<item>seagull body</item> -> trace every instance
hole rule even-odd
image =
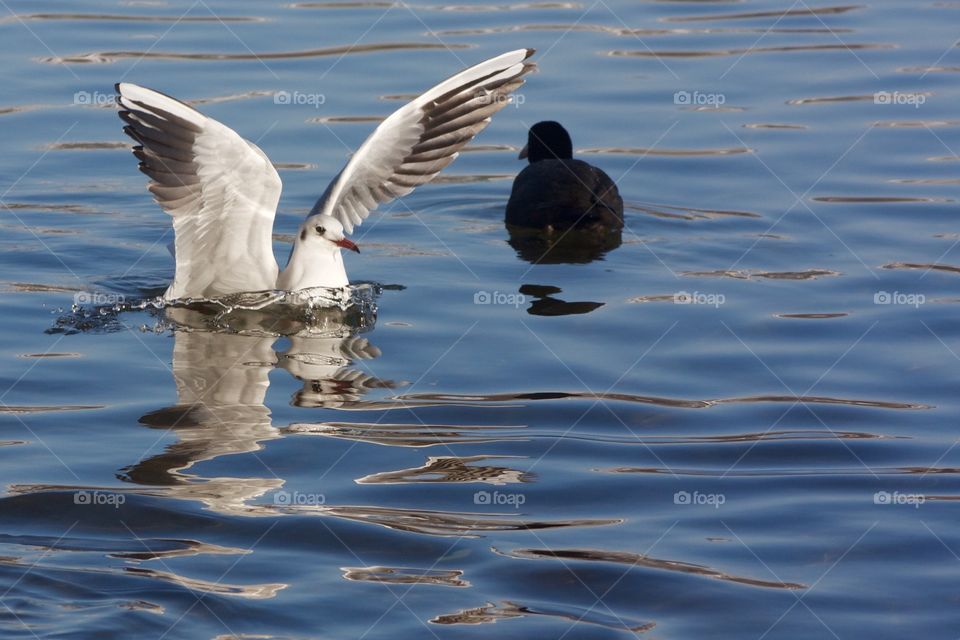
[[[125,132],[137,143],[133,153],[140,161],[140,170],[152,179],[148,187],[163,210],[172,216],[175,234],[175,276],[164,296],[164,300],[211,299],[235,293],[277,289],[292,291],[317,287],[341,288],[349,284],[340,249],[359,250],[346,236],[377,207],[430,181],[458,156],[458,151],[489,124],[491,116],[509,103],[510,96],[534,65],[527,61],[534,51],[522,48],[487,60],[450,77],[393,113],[369,136],[327,188],[299,228],[286,266],[281,272],[273,252],[272,231],[282,183],[266,153],[228,127],[170,96],[130,83],[116,84]]]

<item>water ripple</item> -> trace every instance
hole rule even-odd
[[[55,56],[38,58],[39,62],[54,64],[110,64],[122,59],[145,59],[221,61],[260,60],[279,60],[339,56],[386,51],[453,49],[462,49],[471,48],[468,44],[402,43],[375,44],[342,46],[286,52],[213,53],[201,52],[161,52],[149,50],[141,51],[115,51],[80,54],[72,56]]]
[[[471,587],[470,582],[461,578],[464,572],[460,570],[416,569],[379,566],[370,566],[368,567],[342,567],[343,578],[350,581],[367,582],[383,584],[423,585],[445,586],[449,587],[462,588]]]
[[[746,147],[739,147],[704,149],[684,149],[650,148],[608,147],[580,148],[577,153],[584,154],[609,154],[645,156],[689,157],[706,156],[721,156],[736,155],[755,152],[754,150]]]
[[[897,262],[886,264],[881,268],[895,270],[931,270],[949,273],[960,273],[960,266],[956,266],[936,263],[920,263]]]
[[[360,442],[391,446],[418,448],[442,445],[492,443],[520,439],[524,436],[508,435],[499,435],[498,431],[524,428],[504,426],[412,424],[326,422],[317,424],[297,423],[290,425],[285,431],[292,434],[303,435],[315,435]]]
[[[863,9],[866,5],[839,5],[835,6],[791,8],[784,11],[762,11],[722,14],[712,14],[688,16],[673,16],[662,18],[663,22],[688,22],[734,20],[745,20],[765,18],[776,18],[778,23],[780,19],[788,18],[833,15],[841,14]]]
[[[0,18],[0,24],[30,21],[62,21],[79,22],[83,21],[100,22],[115,22],[180,23],[227,23],[266,22],[267,18],[250,16],[221,16],[217,15],[203,16],[192,16],[188,15],[174,16],[124,14],[66,13],[26,13],[24,14],[16,14]]]
[[[621,519],[605,519],[527,520],[516,517],[508,517],[475,513],[465,513],[370,506],[354,506],[332,507],[325,506],[312,509],[323,514],[358,522],[374,524],[396,530],[435,536],[473,538],[481,537],[485,533],[497,531],[531,531],[575,527],[592,527],[622,524]],[[288,508],[289,513],[305,513],[311,510],[307,508]],[[272,508],[267,511],[278,511]]]
[[[715,209],[708,209],[651,203],[626,203],[625,207],[629,210],[635,211],[663,218],[690,220],[723,218],[727,217],[762,218],[760,214],[748,211]]]
[[[690,574],[762,588],[797,590],[809,588],[805,584],[788,582],[763,580],[729,574],[707,566],[680,561],[659,559],[642,554],[627,552],[583,549],[517,549],[509,552],[498,552],[508,557],[523,559],[554,559],[562,561],[583,561],[622,564],[628,565],[632,568],[638,567]]]
[[[924,128],[934,128],[955,127],[960,125],[960,120],[914,120],[892,121],[877,121],[873,126],[877,128],[905,128],[909,129]]]
[[[296,2],[285,6],[296,9],[324,9],[403,8],[418,11],[433,11],[466,12],[470,13],[485,12],[521,11],[535,9],[583,9],[583,4],[568,2],[534,2],[507,4],[442,5],[412,5],[405,2],[400,2],[369,0],[361,0],[348,1],[314,2]]]
[[[809,127],[805,125],[784,123],[751,123],[742,125],[743,128],[752,129],[765,129],[788,130],[807,130]]]
[[[813,201],[826,203],[843,204],[888,204],[911,203],[943,203],[952,202],[953,199],[926,197],[892,196],[818,196],[812,198]]]
[[[599,470],[608,473],[669,475],[677,477],[744,478],[827,476],[885,476],[946,474],[953,475],[960,474],[960,468],[944,467],[888,467],[864,466],[858,467],[811,468],[782,468],[772,469],[738,470],[732,467],[711,469],[689,469],[674,467],[618,467]]]
[[[849,313],[845,312],[834,312],[830,313],[779,313],[774,315],[777,317],[787,319],[829,319],[840,318],[849,316]]]
[[[35,405],[31,406],[2,404],[0,407],[0,414],[32,414],[39,413],[60,412],[81,411],[103,409],[106,405]]]
[[[621,37],[634,37],[669,36],[676,35],[685,36],[701,34],[738,34],[742,33],[783,34],[805,34],[809,33],[822,34],[851,33],[853,29],[803,28],[787,28],[783,27],[765,28],[755,27],[691,28],[662,28],[658,29],[644,28],[614,27],[597,24],[569,23],[557,23],[553,24],[530,24],[487,27],[448,29],[436,31],[436,35],[445,36],[469,36],[505,33],[540,32],[561,31],[565,33],[573,32],[600,33]]]
[[[709,50],[614,50],[606,52],[606,55],[616,57],[673,58],[692,58],[738,56],[769,53],[785,53],[827,51],[887,50],[897,48],[896,44],[876,43],[852,43],[844,44],[791,45],[762,47]]]
[[[123,571],[137,576],[146,577],[174,584],[202,594],[213,594],[223,596],[231,596],[249,599],[271,599],[281,590],[290,585],[280,583],[271,583],[243,585],[225,583],[221,580],[209,581],[185,577],[169,571],[163,571],[139,567],[126,567]]]
[[[742,397],[696,400],[619,393],[553,392],[507,393],[483,395],[469,395],[425,393],[400,395],[393,398],[396,403],[378,403],[375,408],[398,408],[416,406],[518,406],[514,403],[530,401],[549,401],[567,399],[581,399],[636,403],[688,409],[702,409],[725,404],[782,403],[829,404],[901,410],[924,410],[934,408],[927,404],[819,396],[763,395]]]
[[[691,271],[682,272],[681,275],[695,277],[717,277],[747,280],[754,278],[759,278],[779,280],[813,280],[824,277],[835,277],[843,275],[839,272],[825,269],[809,269],[802,271],[789,271],[783,272],[740,270]]]
[[[525,604],[505,601],[500,605],[489,603],[480,607],[461,610],[455,613],[440,615],[430,620],[431,623],[446,625],[476,625],[529,616],[541,616],[557,618],[573,622],[594,625],[635,634],[647,632],[655,628],[655,623],[628,623],[620,616],[601,614],[592,608],[586,609],[567,605],[562,608],[555,605]]]

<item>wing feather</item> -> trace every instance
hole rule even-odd
[[[278,270],[272,247],[272,225],[282,186],[279,176],[267,157],[256,145],[245,140],[231,129],[167,95],[129,83],[116,84],[125,132],[138,144],[133,150],[141,171],[151,178],[148,188],[162,208],[174,218],[176,266],[175,278],[165,294],[166,299],[211,298],[238,292],[271,289],[275,287]]]
[[[506,53],[473,66],[442,82],[389,116],[362,145],[313,207],[309,215],[323,213],[337,218],[349,233],[366,218],[375,207],[410,192],[416,187],[429,182],[458,156],[458,151],[488,125],[492,116],[509,103],[509,95],[524,83],[523,77],[535,67],[527,59],[534,53],[530,48]]]

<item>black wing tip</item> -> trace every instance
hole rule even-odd
[[[138,87],[157,94],[180,104],[190,110],[199,113],[199,111],[187,103],[180,99],[158,90],[133,83],[118,82],[114,84],[117,95],[131,101],[135,104],[151,110],[148,106],[141,102],[132,99],[128,96],[125,96],[120,88],[122,84],[133,84]]]
[[[525,75],[537,69],[538,65],[537,62],[529,59],[536,53],[536,49],[532,48],[525,48],[526,54],[521,63],[524,67],[518,75],[521,76]]]
[[[123,127],[122,131],[135,142],[138,143],[137,146],[142,150],[143,146],[145,143],[144,139],[139,134],[131,125],[127,125]],[[136,149],[137,147],[133,147]]]

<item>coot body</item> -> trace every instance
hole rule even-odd
[[[613,180],[602,170],[572,156],[572,144],[569,134],[558,122],[546,121],[535,124],[529,131],[527,145],[519,156],[529,160],[529,164],[515,179],[506,210],[506,224],[523,227],[558,230],[579,229],[596,229],[619,230],[623,225],[623,201]]]

